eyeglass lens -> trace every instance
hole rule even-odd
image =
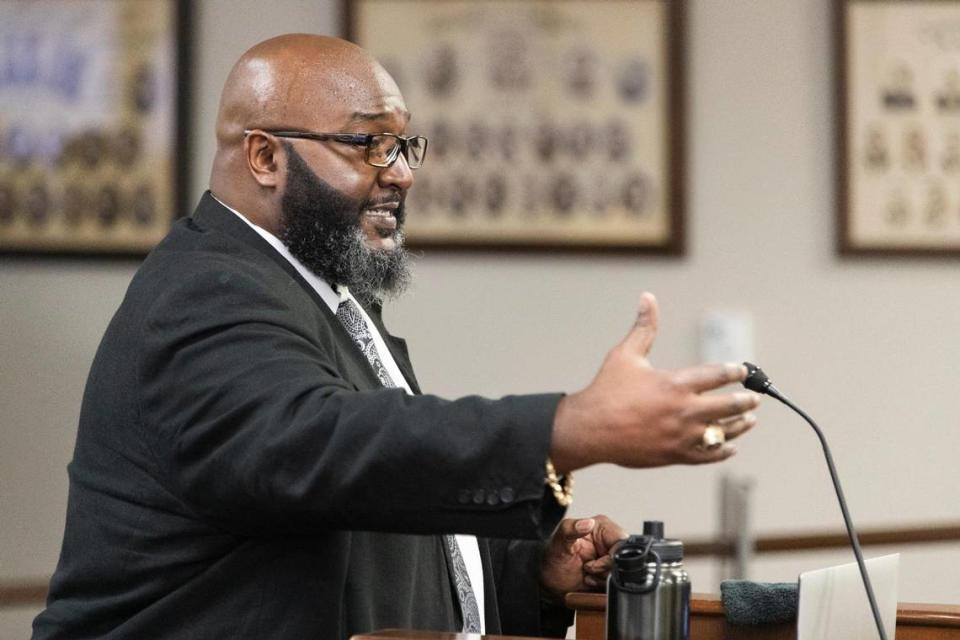
[[[424,138],[418,136],[408,139],[404,145],[401,139],[387,135],[376,135],[371,137],[367,147],[368,160],[371,164],[382,166],[389,166],[398,156],[403,145],[407,162],[411,169],[419,168],[422,164],[425,150]]]

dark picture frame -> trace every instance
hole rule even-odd
[[[954,45],[960,35],[960,2],[912,2],[908,0],[834,0],[837,60],[837,250],[841,256],[915,257],[960,257],[960,57],[960,49]]]
[[[407,235],[410,246],[448,249],[651,253],[676,256],[684,253],[684,0],[343,0],[346,36],[373,53],[396,79],[413,116],[408,133],[426,135],[430,140],[425,163],[408,198]]]
[[[188,93],[190,89],[191,9],[190,0],[89,0],[80,4],[69,0],[48,0],[42,3],[14,2],[0,5],[0,33],[6,45],[0,55],[0,196],[0,254],[19,256],[141,258],[166,234],[173,220],[182,215],[187,204]]]

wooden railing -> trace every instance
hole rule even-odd
[[[15,582],[0,582],[0,607],[34,606],[45,603],[47,592],[47,580],[24,580]]]
[[[907,545],[952,542],[960,541],[960,524],[942,524],[897,528],[859,530],[858,535],[861,546]],[[849,547],[850,543],[846,532],[828,532],[799,535],[793,534],[758,537],[754,540],[753,551],[758,554],[768,553],[814,551],[835,548]],[[684,553],[686,557],[697,556],[711,556],[726,557],[734,555],[734,543],[715,540],[684,540]]]
[[[960,542],[960,524],[939,524],[883,529],[868,529],[858,533],[861,546],[909,545],[952,542]],[[797,535],[762,536],[755,539],[753,551],[757,554],[813,551],[826,549],[848,547],[849,541],[845,531]],[[35,606],[45,603],[47,591],[47,579],[37,579],[12,582],[0,582],[0,607]],[[714,540],[684,540],[685,557],[706,556],[729,557],[734,555],[734,543]]]

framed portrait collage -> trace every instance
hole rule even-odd
[[[373,53],[396,79],[414,117],[409,129],[429,139],[426,161],[409,196],[408,238],[412,245],[468,249],[572,250],[682,253],[683,247],[683,41],[683,2],[655,0],[345,0],[348,37]]]
[[[429,139],[427,159],[408,198],[407,238],[411,246],[461,250],[583,251],[683,255],[685,245],[684,0],[334,0],[342,3],[345,35],[373,53],[395,77],[415,118],[408,129]],[[166,233],[173,219],[187,211],[186,162],[178,161],[187,142],[190,0],[15,0],[0,5],[0,253],[32,255],[142,256]],[[960,254],[960,2],[895,0],[832,0],[836,33],[837,244],[840,255],[927,256]]]
[[[46,0],[36,3],[20,0],[0,3],[0,253],[39,255],[142,256],[165,235],[173,219],[184,211],[186,163],[176,156],[186,137],[185,89],[187,81],[187,0]]]
[[[835,0],[838,62],[837,84],[838,162],[838,249],[844,255],[921,256],[960,256],[960,2],[915,2],[908,0]]]

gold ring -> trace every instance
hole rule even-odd
[[[702,448],[708,451],[714,450],[723,445],[726,439],[724,430],[720,426],[709,424],[704,431],[702,438]]]

